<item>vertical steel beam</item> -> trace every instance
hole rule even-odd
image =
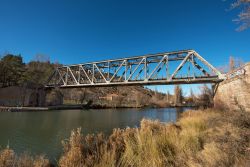
[[[78,72],[77,70],[78,76],[78,83],[80,83],[80,79],[81,75],[80,70],[80,64],[78,67]]]
[[[127,80],[127,76],[128,64],[128,60],[126,60],[125,65],[125,77],[124,75],[125,81]]]
[[[145,58],[145,63],[144,66],[145,68],[144,71],[145,69],[144,74],[144,80],[147,80],[147,57],[143,57]]]
[[[66,75],[65,78],[66,76],[65,82],[67,86],[68,83],[68,68],[66,68]]]
[[[168,55],[166,55],[166,60],[165,58],[166,66],[166,79],[168,79],[169,75],[169,68]]]

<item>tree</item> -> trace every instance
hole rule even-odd
[[[233,57],[231,56],[230,55],[229,64],[229,71],[233,71],[235,68],[235,62]]]
[[[162,93],[159,92],[157,88],[158,87],[155,87],[154,94],[154,96],[153,96],[157,101],[162,99]]]
[[[230,55],[229,64],[229,68],[228,72],[233,71],[233,70],[238,68],[242,66],[243,64],[244,66],[244,64],[243,60],[239,58],[235,58],[231,56]]]
[[[167,102],[170,102],[170,93],[171,92],[167,91],[166,98]]]
[[[22,58],[21,55],[6,54],[6,55],[1,58],[0,59],[0,87],[15,86],[20,86],[29,87],[31,84],[36,85],[40,85],[45,84],[49,77],[53,72],[55,68],[55,67],[62,66],[59,64],[53,64],[49,62],[49,58],[42,55],[38,55],[35,59],[37,61],[32,61],[27,64],[24,63]],[[32,83],[30,84],[26,84],[28,83]]]
[[[50,62],[50,60],[49,56],[47,56],[43,54],[36,54],[34,60],[32,61],[39,62]]]
[[[217,67],[218,70],[222,73],[227,73],[233,71],[233,70],[238,68],[244,65],[245,64],[243,60],[241,58],[237,57],[230,56],[229,58],[229,62],[227,64]]]
[[[174,101],[175,105],[179,105],[182,104],[183,98],[183,93],[181,87],[178,85],[176,85],[174,89]]]
[[[31,61],[26,65],[27,67],[27,69],[25,73],[25,81],[38,84],[45,84],[47,80],[54,70],[54,65],[49,62]]]
[[[237,29],[237,31],[242,31],[250,27],[250,0],[235,0],[237,1],[231,4],[231,9],[240,8],[243,10],[238,14],[238,18],[236,19],[234,19],[234,21],[241,24]]]
[[[25,70],[25,65],[21,56],[22,55],[17,55],[7,54],[1,59],[0,64],[0,86],[3,87],[16,85],[20,84],[23,80],[23,78]]]
[[[188,98],[187,97],[187,102],[192,105],[196,104],[196,97],[194,93],[193,92],[192,87],[190,90],[190,94]]]
[[[208,87],[208,86],[204,84],[201,88],[200,86],[201,93],[198,100],[199,100],[200,105],[201,105],[206,108],[209,107],[211,107],[213,104],[213,90]]]

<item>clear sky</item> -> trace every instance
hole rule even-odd
[[[21,54],[26,62],[32,60],[36,54],[43,54],[49,56],[51,61],[57,61],[63,64],[73,64],[99,60],[129,56],[143,55],[149,53],[188,49],[194,49],[215,66],[220,66],[226,64],[230,55],[241,58],[245,61],[250,61],[250,29],[240,32],[235,31],[238,25],[231,21],[237,17],[239,10],[227,11],[233,0],[126,0],[0,0],[0,55],[7,53]]]

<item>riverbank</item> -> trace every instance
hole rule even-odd
[[[94,106],[78,105],[60,105],[56,106],[40,107],[12,107],[0,106],[0,112],[33,112],[42,111],[59,110],[64,110],[81,109],[104,109],[113,108],[115,107],[99,106]],[[127,107],[130,108],[132,107]]]
[[[250,112],[239,112],[219,111],[211,109],[200,111],[190,111],[184,112],[177,123],[162,123],[158,121],[142,120],[140,128],[114,129],[112,134],[109,137],[102,134],[84,136],[80,128],[72,131],[70,138],[63,142],[63,153],[58,161],[58,166],[140,166],[247,166],[250,161],[250,123]],[[39,166],[34,164],[40,164],[40,166],[49,166],[49,160],[44,156],[16,155],[13,150],[8,148],[0,151],[0,166],[16,166],[21,163],[25,166]]]
[[[118,106],[114,107],[115,106],[98,105],[94,105],[88,106],[90,105],[84,105],[78,104],[76,105],[60,105],[56,106],[40,107],[16,107],[0,106],[0,112],[32,112],[43,111],[58,110],[62,110],[87,109],[104,109],[121,108],[178,108],[182,107],[199,108],[199,106],[189,105],[180,105],[162,106],[143,106],[139,107],[123,106],[122,107]]]

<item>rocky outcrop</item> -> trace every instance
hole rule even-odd
[[[45,102],[45,91],[41,88],[36,87],[30,88],[32,87],[27,88],[26,86],[9,86],[11,87],[0,88],[0,106],[15,106],[13,107],[20,106],[33,106],[31,107],[40,106],[44,106]]]
[[[62,105],[63,103],[63,95],[61,91],[57,89],[52,89],[54,90],[47,91],[46,94],[46,105],[49,106],[53,106]]]
[[[63,93],[64,103],[65,104],[83,104],[83,105],[87,104],[91,102],[91,105],[95,106],[112,107],[135,107],[154,106],[156,101],[161,101],[159,100],[165,101],[166,104],[168,102],[163,98],[166,97],[162,94],[145,88],[141,86],[118,86],[116,87],[103,87],[81,88],[77,88],[63,89],[59,90]]]
[[[227,75],[227,79],[219,84],[219,85],[216,91],[214,99],[215,107],[220,108],[222,107],[234,110],[239,110],[250,111],[250,63],[247,63],[242,67],[233,71],[228,74]]]

